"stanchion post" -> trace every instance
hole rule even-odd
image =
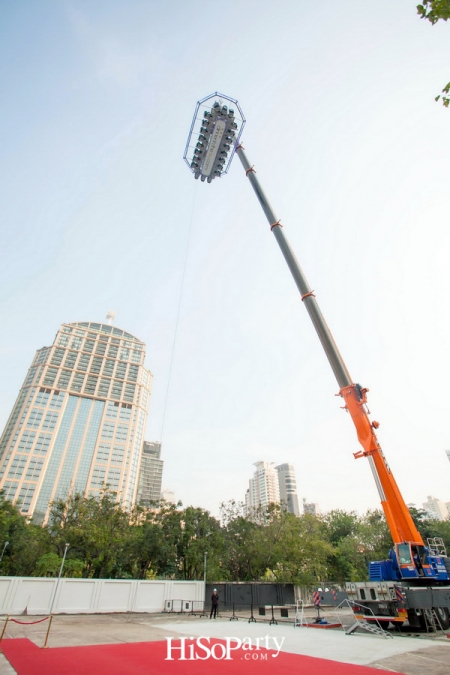
[[[53,617],[53,614],[51,614],[47,631],[44,644],[42,648],[48,648],[47,644],[51,626]]]
[[[251,616],[248,621],[248,623],[255,622],[256,624],[256,619],[254,618],[253,611],[253,602],[251,605]]]
[[[238,620],[238,618],[235,613],[235,604],[233,601],[232,606],[232,615],[229,620],[231,621],[234,620]]]
[[[0,645],[2,641],[5,633],[7,624],[10,618],[10,615],[7,615],[5,622],[0,638]]]
[[[274,607],[275,606],[271,605],[271,610],[272,616],[270,622],[269,620],[269,625],[274,625],[272,624],[278,625],[278,623],[274,616]]]

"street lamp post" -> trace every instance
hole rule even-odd
[[[207,553],[205,550],[204,555],[204,577],[205,591],[205,595],[206,593],[206,581],[207,563]]]
[[[0,563],[1,563],[3,558],[6,547],[10,544],[8,543],[10,542],[6,541],[3,548],[0,558]]]
[[[50,609],[50,614],[51,616],[57,592],[60,580],[62,574],[66,556],[70,544],[68,543],[65,544],[65,549],[57,581]]]

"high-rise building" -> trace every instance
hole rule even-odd
[[[174,491],[166,488],[167,489],[162,489],[161,494],[161,499],[165,500],[168,503],[175,504],[176,502],[175,495]]]
[[[253,464],[257,468],[249,482],[249,488],[245,497],[245,510],[248,517],[251,517],[259,511],[264,511],[271,503],[280,504],[280,493],[277,472],[274,467],[274,463],[263,461],[259,461]]]
[[[306,514],[310,514],[315,515],[317,516],[321,514],[320,508],[318,503],[307,503],[305,497],[303,500],[303,513]]]
[[[138,485],[138,494],[137,501],[144,506],[150,506],[155,502],[159,501],[161,497],[161,491],[163,467],[164,462],[160,459],[161,443],[144,441],[143,443],[141,463],[140,467]]]
[[[248,488],[245,495],[244,510],[247,517],[251,517],[259,511],[264,510],[270,503],[281,504],[291,513],[297,516],[299,515],[299,508],[294,465],[286,463],[277,466],[273,463],[264,461],[259,461],[254,464],[256,470],[252,479],[250,479]]]
[[[295,472],[294,466],[291,464],[285,463],[275,467],[278,474],[279,489],[281,502],[287,509],[291,513],[297,516],[299,515],[299,508]]]
[[[75,492],[87,495],[98,495],[105,484],[117,493],[119,501],[128,507],[136,501],[138,473],[141,455],[143,435],[147,421],[152,375],[144,366],[145,344],[134,336],[112,325],[84,322],[62,324],[52,346],[39,349],[36,353],[0,440],[0,487],[11,501],[19,502],[22,513],[41,522],[47,521],[51,501],[60,498],[65,499]]]
[[[440,500],[432,496],[428,496],[427,501],[421,505],[427,513],[430,518],[434,518],[438,520],[446,520],[448,517],[448,510],[446,504]]]

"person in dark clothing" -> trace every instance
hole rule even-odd
[[[214,619],[216,618],[217,610],[218,612],[219,597],[215,588],[211,597],[212,605],[211,607],[210,620],[212,617],[214,613]]]

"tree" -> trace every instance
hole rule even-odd
[[[131,532],[130,523],[130,514],[124,511],[116,500],[116,494],[105,488],[98,497],[85,497],[79,494],[72,495],[67,501],[57,500],[52,504],[49,521],[47,528],[54,551],[61,557],[64,553],[65,543],[70,543],[68,561],[72,559],[84,560],[83,577],[94,578],[116,577],[120,574],[123,558],[123,551]]]
[[[162,576],[172,578],[179,578],[179,570],[177,564],[177,553],[174,532],[177,528],[178,514],[178,506],[160,500],[147,509],[139,506],[134,508],[130,534],[123,550],[122,572],[133,578],[156,578]]]
[[[0,544],[2,551],[5,543],[9,542],[5,550],[0,568],[2,575],[32,576],[37,559],[49,550],[48,532],[35,525],[29,525],[20,512],[19,507],[4,498],[4,494],[0,490]]]
[[[62,560],[55,552],[51,552],[45,554],[39,558],[37,562],[34,576],[43,577],[54,577],[58,576],[59,570],[61,566]]]
[[[324,516],[323,519],[329,541],[333,544],[338,544],[345,538],[353,535],[357,532],[359,519],[357,513],[354,511],[348,512],[338,509],[331,511]]]
[[[209,572],[211,577],[213,565],[217,566],[223,547],[223,539],[219,521],[211,516],[208,511],[195,507],[190,506],[177,513],[178,520],[174,529],[177,557],[182,578],[187,579],[203,579],[204,553],[209,552]]]
[[[424,19],[429,20],[432,25],[436,24],[439,20],[447,21],[450,17],[450,0],[423,0],[423,4],[419,4],[417,7],[418,14]],[[450,98],[448,95],[450,92],[450,81],[442,90],[442,102],[445,107],[449,107],[450,103]],[[437,95],[435,99],[437,102],[441,97],[441,95]]]
[[[221,507],[225,541],[224,566],[230,580],[239,581],[272,580],[281,583],[310,584],[327,577],[327,560],[333,550],[327,539],[324,525],[318,517],[308,514],[297,517],[276,504],[272,504],[259,513],[254,513],[257,523],[243,516],[242,505],[235,502],[229,502]]]
[[[354,512],[346,512],[338,510],[329,513],[323,518],[329,540],[333,546],[333,550],[328,560],[329,570],[329,580],[341,582],[348,581],[360,581],[368,579],[368,567],[370,561],[383,560],[387,559],[389,550],[392,546],[392,539],[385,519],[381,510],[368,510],[364,516],[360,517]]]
[[[333,551],[328,560],[329,574],[329,579],[333,581],[343,582],[344,581],[358,581],[367,578],[367,570],[361,555],[361,545],[359,533],[360,519],[355,511],[349,512],[338,510],[333,510],[324,516],[323,520],[328,538],[333,547]]]
[[[156,520],[152,512],[145,514],[143,523],[133,526],[132,532],[124,549],[124,563],[123,568],[132,578],[146,579],[150,575],[156,576],[172,568],[175,556],[175,548],[162,524]]]
[[[424,0],[422,4],[417,5],[417,9],[420,16],[430,21],[433,25],[441,19],[447,21],[450,17],[450,0]]]
[[[433,538],[438,537],[442,538],[447,549],[447,551],[450,551],[450,520],[440,521],[434,518],[430,518],[425,510],[422,509],[410,508],[410,512],[417,527],[425,543],[426,543],[428,538]]]
[[[277,581],[283,583],[292,583],[302,585],[310,585],[329,577],[328,560],[334,549],[327,539],[324,524],[320,518],[312,514],[304,514],[298,517],[283,510],[274,513],[272,520],[268,526],[263,528],[263,536],[266,568],[270,570]]]
[[[223,578],[232,581],[252,581],[264,575],[266,568],[261,557],[261,542],[260,531],[262,526],[244,517],[243,503],[232,500],[221,504],[221,517],[224,539],[224,549],[222,561]]]

